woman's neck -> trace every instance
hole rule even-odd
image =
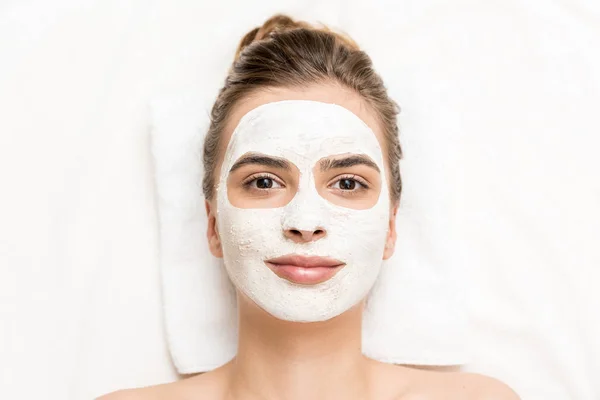
[[[362,303],[339,316],[327,321],[314,323],[295,323],[276,319],[259,308],[246,298],[239,296],[239,340],[237,357],[230,363],[229,376],[231,398],[239,399],[266,399],[313,400],[337,398],[367,398],[368,381],[367,367],[369,363],[368,359],[362,355],[361,349]]]

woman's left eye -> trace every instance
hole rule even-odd
[[[366,184],[362,183],[356,179],[348,177],[343,178],[339,179],[332,185],[333,188],[338,189],[344,191],[354,191],[367,188]]]

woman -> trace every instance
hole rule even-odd
[[[361,351],[361,323],[365,298],[378,276],[382,261],[392,256],[396,237],[395,220],[402,187],[399,168],[401,155],[396,118],[399,108],[388,96],[382,81],[373,69],[369,57],[348,38],[278,14],[242,38],[234,64],[212,110],[210,128],[205,141],[203,186],[209,223],[207,237],[212,254],[222,258],[239,297],[239,340],[237,357],[218,369],[173,383],[112,393],[100,399],[311,399],[519,399],[504,383],[475,374],[431,371],[381,363],[365,357]]]

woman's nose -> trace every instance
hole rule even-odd
[[[318,240],[322,238],[326,235],[326,231],[322,228],[318,228],[313,230],[287,229],[284,231],[284,235],[296,243],[305,243],[312,242]]]

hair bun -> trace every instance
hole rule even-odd
[[[267,20],[263,25],[257,32],[256,35],[255,40],[259,40],[268,36],[275,32],[288,30],[300,28],[312,28],[308,23],[301,21],[295,21],[290,17],[286,15],[282,14],[276,14]]]
[[[254,28],[243,37],[237,49],[234,60],[237,60],[241,52],[252,43],[261,40],[267,39],[275,33],[288,31],[303,28],[327,33],[333,35],[349,49],[356,51],[360,50],[358,44],[351,38],[347,34],[339,32],[335,32],[325,25],[317,26],[309,24],[308,22],[295,20],[284,14],[275,14],[266,21],[262,26]]]
[[[262,26],[254,28],[243,37],[236,51],[235,59],[237,59],[242,50],[253,42],[267,38],[276,32],[288,31],[289,30],[301,28],[314,29],[310,24],[302,21],[296,21],[284,14],[276,14],[268,19]]]

